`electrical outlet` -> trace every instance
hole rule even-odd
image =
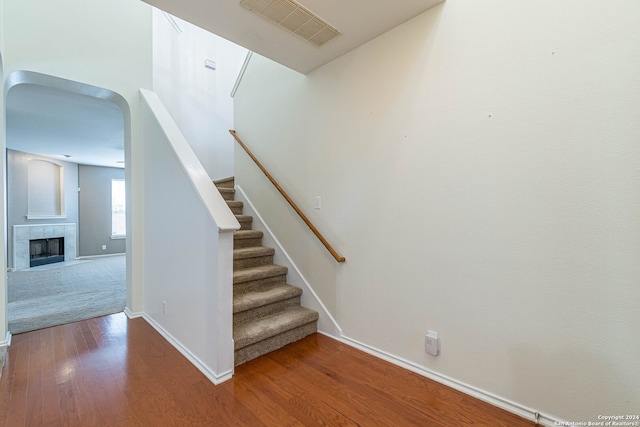
[[[440,345],[439,335],[437,332],[429,330],[425,337],[425,352],[436,357],[439,353]]]
[[[164,301],[162,303],[162,310],[163,314],[166,314],[166,307],[167,303],[168,302]]]
[[[106,250],[107,249],[107,245],[102,245],[102,250]]]
[[[321,209],[321,197],[319,196],[315,196],[314,199],[314,209],[318,210]]]

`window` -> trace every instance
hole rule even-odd
[[[122,237],[126,236],[126,208],[125,185],[125,181],[121,179],[112,179],[111,183],[112,197],[111,207],[112,215],[112,237]]]

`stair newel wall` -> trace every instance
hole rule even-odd
[[[145,190],[144,257],[144,318],[167,339],[215,384],[231,378],[233,370],[232,307],[233,231],[241,227],[215,188],[184,138],[155,94],[141,90],[145,104],[143,110],[145,170]]]

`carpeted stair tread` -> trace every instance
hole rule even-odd
[[[228,200],[226,202],[229,207],[234,214],[242,214],[243,210],[244,203],[242,201]]]
[[[238,230],[234,232],[234,240],[250,239],[261,238],[263,237],[263,232],[258,230]]]
[[[241,283],[274,277],[286,275],[288,271],[288,267],[272,264],[266,265],[237,270],[233,272],[233,284]]]
[[[235,344],[235,350],[251,345],[307,324],[317,321],[318,317],[318,313],[303,307],[293,307],[284,311],[268,316],[257,321],[253,321],[234,326],[233,336]]]
[[[213,181],[214,185],[219,188],[223,187],[224,188],[233,188],[234,186],[234,177],[227,177],[229,178],[224,178],[216,180]]]
[[[275,249],[261,246],[255,246],[259,243],[256,240],[256,245],[246,245],[246,247],[240,248],[235,248],[233,252],[233,265],[234,271],[237,270],[265,265],[273,264],[274,259]]]
[[[281,348],[289,344],[302,339],[317,332],[317,322],[314,321],[253,344],[244,347],[234,352],[234,365],[237,366],[245,362],[256,358]]]
[[[239,222],[241,227],[240,230],[250,230],[252,227],[253,218],[252,216],[244,215],[240,215],[236,214],[235,216],[238,221]]]
[[[275,249],[273,248],[261,246],[253,246],[255,247],[242,248],[233,250],[233,259],[236,260],[258,257],[266,256],[270,256],[275,254]]]
[[[218,187],[218,190],[225,200],[233,200],[235,193],[235,188]]]
[[[283,300],[293,298],[301,295],[302,291],[300,288],[285,284],[262,290],[259,290],[248,292],[235,296],[233,302],[233,313],[237,313],[277,302]]]

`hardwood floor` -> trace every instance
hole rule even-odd
[[[14,427],[25,426],[163,426],[408,426],[533,426],[530,422],[415,374],[375,358],[324,336],[315,334],[282,349],[239,366],[233,379],[219,386],[213,385],[176,350],[142,319],[127,319],[123,313],[13,336],[0,384],[0,426]]]

